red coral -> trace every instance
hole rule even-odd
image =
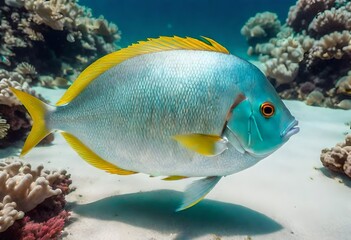
[[[45,222],[43,223],[37,223],[33,221],[31,221],[30,217],[26,217],[22,220],[26,223],[25,224],[22,230],[22,235],[20,239],[23,240],[49,240],[56,239],[60,236],[65,224],[65,223],[69,216],[69,214],[67,211],[63,210],[56,216],[51,218]]]

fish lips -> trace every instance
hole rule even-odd
[[[283,141],[286,141],[292,136],[296,134],[300,131],[300,128],[298,126],[298,122],[299,121],[295,120],[281,133],[281,137],[285,140]]]

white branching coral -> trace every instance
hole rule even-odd
[[[10,196],[5,196],[0,204],[0,233],[5,231],[6,230],[11,226],[12,226],[15,221],[20,219],[24,217],[24,213],[23,211],[19,211],[15,208],[17,208],[17,204],[13,201],[12,200]]]
[[[6,137],[8,129],[10,128],[10,126],[5,119],[2,119],[0,115],[0,139],[4,139],[2,138]]]
[[[10,87],[26,92],[34,96],[41,98],[41,96],[36,94],[34,90],[31,89],[28,83],[24,77],[20,74],[16,72],[9,72],[5,70],[0,70],[0,104],[6,105],[8,106],[21,105],[21,104],[11,91]]]
[[[310,57],[315,58],[319,58],[324,60],[333,59],[340,59],[342,58],[346,55],[350,57],[351,59],[351,32],[349,31],[344,31],[340,32],[334,32],[330,34],[323,36],[320,40],[316,42],[311,50],[311,54]]]
[[[274,44],[269,45],[269,57],[261,57],[261,61],[263,61],[265,69],[266,75],[272,78],[276,79],[277,83],[280,84],[288,83],[294,80],[298,73],[299,68],[299,64],[303,59],[304,52],[305,52],[300,43],[290,36],[289,38],[285,39],[275,39]],[[267,49],[266,52],[267,55]]]
[[[37,72],[34,66],[26,62],[23,62],[16,66],[18,67],[14,68],[16,69],[14,70],[22,75],[28,75],[32,77],[35,77],[37,74]]]
[[[0,224],[0,232],[5,231],[8,227],[12,225],[14,220],[22,218],[25,212],[27,212],[33,209],[47,198],[52,196],[61,194],[63,192],[58,188],[53,190],[52,186],[55,181],[67,178],[66,171],[44,171],[41,165],[34,169],[33,170],[29,164],[24,164],[18,161],[0,162],[0,204]]]

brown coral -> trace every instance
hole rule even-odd
[[[331,149],[323,149],[321,154],[320,159],[324,166],[328,168],[333,171],[338,172],[344,173],[349,177],[351,178],[351,135],[347,135],[344,143],[339,143],[334,147]]]
[[[351,30],[351,11],[348,11],[349,8],[351,8],[351,2],[347,4],[349,5],[336,9],[337,8],[332,8],[331,10],[327,10],[317,15],[309,25],[308,30],[310,35],[317,37],[321,37],[322,36],[336,31]]]
[[[317,14],[331,8],[334,4],[336,0],[300,0],[298,1],[297,1],[296,5],[291,7],[289,11],[287,22],[287,24],[291,27],[297,32],[301,31],[302,30],[307,29],[310,23]]]

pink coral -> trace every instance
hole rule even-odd
[[[22,238],[20,239],[27,240],[44,240],[57,239],[61,234],[62,230],[64,227],[65,223],[69,216],[69,213],[64,210],[61,212],[56,216],[51,218],[45,222],[43,223],[37,223],[33,221],[28,217],[26,217],[22,220],[27,223],[23,226]]]

